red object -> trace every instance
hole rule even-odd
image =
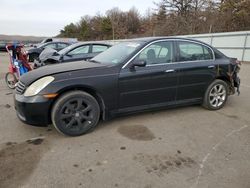
[[[12,67],[12,63],[11,65],[10,63],[8,68],[10,73],[15,73],[16,71],[15,67],[13,65]]]
[[[10,54],[10,59],[12,63],[13,59],[13,58],[18,60],[22,62],[23,63],[23,67],[24,65],[29,71],[32,70],[32,69],[29,63],[28,62],[28,58],[26,53],[24,49],[24,45],[22,44],[8,44],[6,47],[7,51],[10,53],[11,50],[12,52],[12,57]],[[15,68],[10,69],[10,65],[8,70],[15,71]],[[11,65],[12,67],[14,66],[12,65]]]

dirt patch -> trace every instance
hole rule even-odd
[[[3,107],[8,109],[11,108],[11,105],[7,104],[3,105],[0,105],[0,107]]]
[[[120,147],[120,150],[126,150],[126,148],[127,147],[124,146]]]
[[[118,128],[118,132],[122,135],[130,139],[135,140],[147,141],[152,140],[155,138],[154,134],[146,127],[142,125],[134,125],[132,126],[121,126]]]
[[[39,145],[45,140],[41,138],[37,138],[37,139],[28,140],[26,141],[28,144]]]
[[[42,139],[40,138],[38,139],[34,139],[24,142],[20,143],[12,142],[7,142],[4,147],[0,151],[0,187],[8,188],[21,187],[27,180],[36,168],[42,156],[48,149],[48,143]]]
[[[147,155],[140,153],[135,156],[134,155],[134,160],[138,161],[139,162],[145,166],[147,174],[148,173],[155,173],[156,175],[160,177],[173,171],[179,170],[183,168],[190,168],[195,165],[197,165],[197,164],[192,158],[180,155],[181,154],[177,154],[173,156],[163,155]]]
[[[240,118],[236,115],[232,115],[226,114],[222,112],[216,112],[218,113],[229,118],[234,119],[238,119]]]

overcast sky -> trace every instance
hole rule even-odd
[[[51,36],[59,34],[59,31],[67,24],[72,23],[70,22],[76,23],[82,16],[87,15],[94,15],[99,12],[103,14],[108,10],[114,7],[118,7],[122,10],[125,11],[129,10],[133,6],[137,8],[141,14],[145,14],[146,10],[154,7],[153,0],[11,0],[0,0],[0,34],[17,35],[15,34],[22,35],[45,36]]]

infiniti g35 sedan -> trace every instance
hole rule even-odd
[[[15,104],[17,115],[24,123],[35,125],[46,125],[53,123],[54,127],[60,132],[66,135],[77,136],[84,134],[95,128],[100,120],[106,120],[115,116],[149,110],[193,104],[201,104],[206,108],[210,110],[218,110],[224,106],[229,96],[239,90],[240,80],[238,75],[240,64],[236,59],[227,57],[214,48],[204,43],[195,40],[180,38],[164,38],[142,38],[120,43],[110,48],[87,62],[83,61],[41,67],[22,76],[16,87],[15,100]]]

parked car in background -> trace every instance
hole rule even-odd
[[[41,44],[28,50],[27,55],[28,53],[29,59],[29,61],[32,62],[39,57],[40,53],[46,48],[51,48],[57,51],[59,51],[65,48],[70,45],[71,45],[70,43],[66,42],[49,42],[47,43]]]
[[[240,82],[238,75],[240,65],[237,60],[226,56],[214,48],[205,43],[194,40],[182,38],[160,38],[142,38],[120,43],[110,48],[92,59],[88,62],[81,61],[41,67],[22,76],[16,87],[15,100],[15,107],[19,118],[23,121],[29,124],[42,125],[47,125],[52,122],[56,129],[61,133],[72,136],[77,136],[88,132],[97,126],[100,119],[105,120],[118,115],[163,108],[195,104],[201,104],[206,108],[210,110],[219,110],[225,105],[229,95],[233,94],[239,90]]]
[[[65,42],[73,44],[74,43],[78,42],[78,39],[76,38],[45,38],[45,39],[41,41],[41,43],[56,42]]]
[[[6,48],[7,43],[5,42],[0,42],[0,51],[2,52],[6,52],[7,51]]]
[[[50,42],[65,42],[73,44],[74,43],[78,42],[78,39],[76,38],[47,38],[43,39],[40,43],[36,44],[31,44],[30,47],[35,47],[40,45],[43,44]]]
[[[69,46],[58,52],[56,50],[50,49],[46,49],[41,53],[39,57],[35,62],[35,68],[45,65],[59,63],[66,62],[70,62],[82,60],[88,60],[94,57],[98,54],[108,49],[111,45],[107,44],[108,43],[92,42],[78,42],[80,43],[73,44]]]

